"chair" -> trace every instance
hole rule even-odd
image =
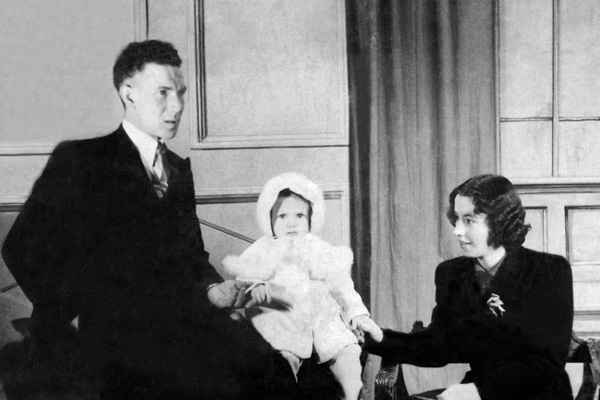
[[[401,366],[396,360],[382,357],[380,369],[375,378],[375,400],[404,400],[435,399],[435,394],[439,394],[444,389],[437,389],[418,394],[409,395],[405,382]],[[591,369],[592,362],[587,342],[572,333],[571,348],[567,360],[568,363],[584,363],[582,386],[574,400],[593,400],[598,386],[594,381]],[[425,329],[421,321],[416,321],[411,332],[415,332],[420,330]],[[459,359],[454,363],[462,363]],[[437,365],[431,365],[431,367],[440,367]]]

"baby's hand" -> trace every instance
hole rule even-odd
[[[366,315],[359,315],[351,320],[351,327],[357,336],[360,343],[364,343],[365,339],[365,333],[368,333],[372,339],[376,342],[381,342],[383,339],[383,333],[380,327],[370,318]]]
[[[271,296],[271,291],[269,283],[262,283],[251,289],[251,296],[252,300],[246,306],[259,305],[267,303],[270,303],[272,299]]]

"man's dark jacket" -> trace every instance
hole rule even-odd
[[[375,354],[397,357],[400,362],[424,366],[441,366],[451,362],[470,363],[471,368],[462,383],[475,383],[482,400],[539,399],[572,399],[570,384],[564,368],[570,344],[573,315],[573,285],[570,265],[563,257],[535,251],[520,247],[509,252],[486,289],[482,290],[476,277],[474,259],[460,257],[443,262],[437,268],[435,277],[436,291],[436,305],[433,311],[431,324],[423,331],[408,334],[385,329],[382,343],[368,343],[366,350]],[[493,293],[503,302],[504,313],[495,307],[493,313],[488,302]]]
[[[196,215],[194,185],[189,160],[168,151],[169,187],[166,197],[160,201],[155,192],[135,146],[121,127],[110,135],[93,139],[64,142],[58,145],[6,239],[2,252],[5,262],[34,307],[32,318],[34,334],[50,343],[78,316],[82,354],[92,370],[104,371],[113,367],[179,387],[209,396],[239,390],[239,371],[258,366],[270,348],[252,329],[240,334],[240,325],[210,305],[206,296],[207,285],[221,280],[208,260]],[[250,348],[261,343],[265,348]]]

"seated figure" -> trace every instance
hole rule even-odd
[[[352,251],[347,247],[331,245],[312,233],[321,229],[324,217],[324,200],[321,190],[311,181],[298,173],[286,173],[277,176],[268,181],[259,197],[257,205],[257,219],[265,235],[245,250],[241,256],[228,256],[223,262],[226,271],[238,279],[234,284],[229,282],[210,289],[209,298],[220,307],[230,307],[234,299],[240,298],[230,290],[235,288],[249,294],[252,299],[246,306],[245,313],[259,333],[287,360],[296,377],[303,361],[311,358],[314,349],[320,363],[328,363],[332,372],[342,389],[344,399],[357,400],[362,386],[360,357],[361,349],[353,330],[360,336],[366,331],[377,337],[382,335],[380,328],[370,319],[368,311],[354,287],[350,274],[353,258]]]
[[[570,383],[564,368],[570,344],[573,315],[572,273],[569,263],[561,256],[537,252],[521,246],[530,227],[524,223],[525,211],[516,190],[508,179],[495,175],[484,175],[471,178],[450,192],[448,215],[464,256],[442,262],[435,272],[436,302],[430,325],[420,332],[404,333],[386,329],[382,340],[367,335],[365,349],[373,354],[395,358],[402,363],[426,366],[441,366],[458,359],[470,364],[471,369],[460,383],[451,385],[437,397],[443,400],[572,399]]]

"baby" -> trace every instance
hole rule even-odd
[[[246,293],[251,298],[245,307],[245,313],[259,333],[288,361],[296,376],[303,359],[310,358],[314,348],[320,363],[330,362],[330,368],[343,390],[345,399],[358,399],[362,385],[360,357],[361,351],[356,335],[363,335],[367,332],[374,337],[382,337],[382,330],[370,319],[368,311],[354,287],[350,274],[353,258],[352,251],[347,247],[333,246],[311,233],[319,230],[323,224],[325,207],[323,195],[319,187],[302,175],[295,173],[284,173],[268,181],[259,197],[257,204],[257,220],[265,235],[238,256],[227,256],[223,262],[224,270],[237,278],[234,285],[231,280],[210,289],[208,295],[214,304],[222,308],[243,304],[240,300]]]

